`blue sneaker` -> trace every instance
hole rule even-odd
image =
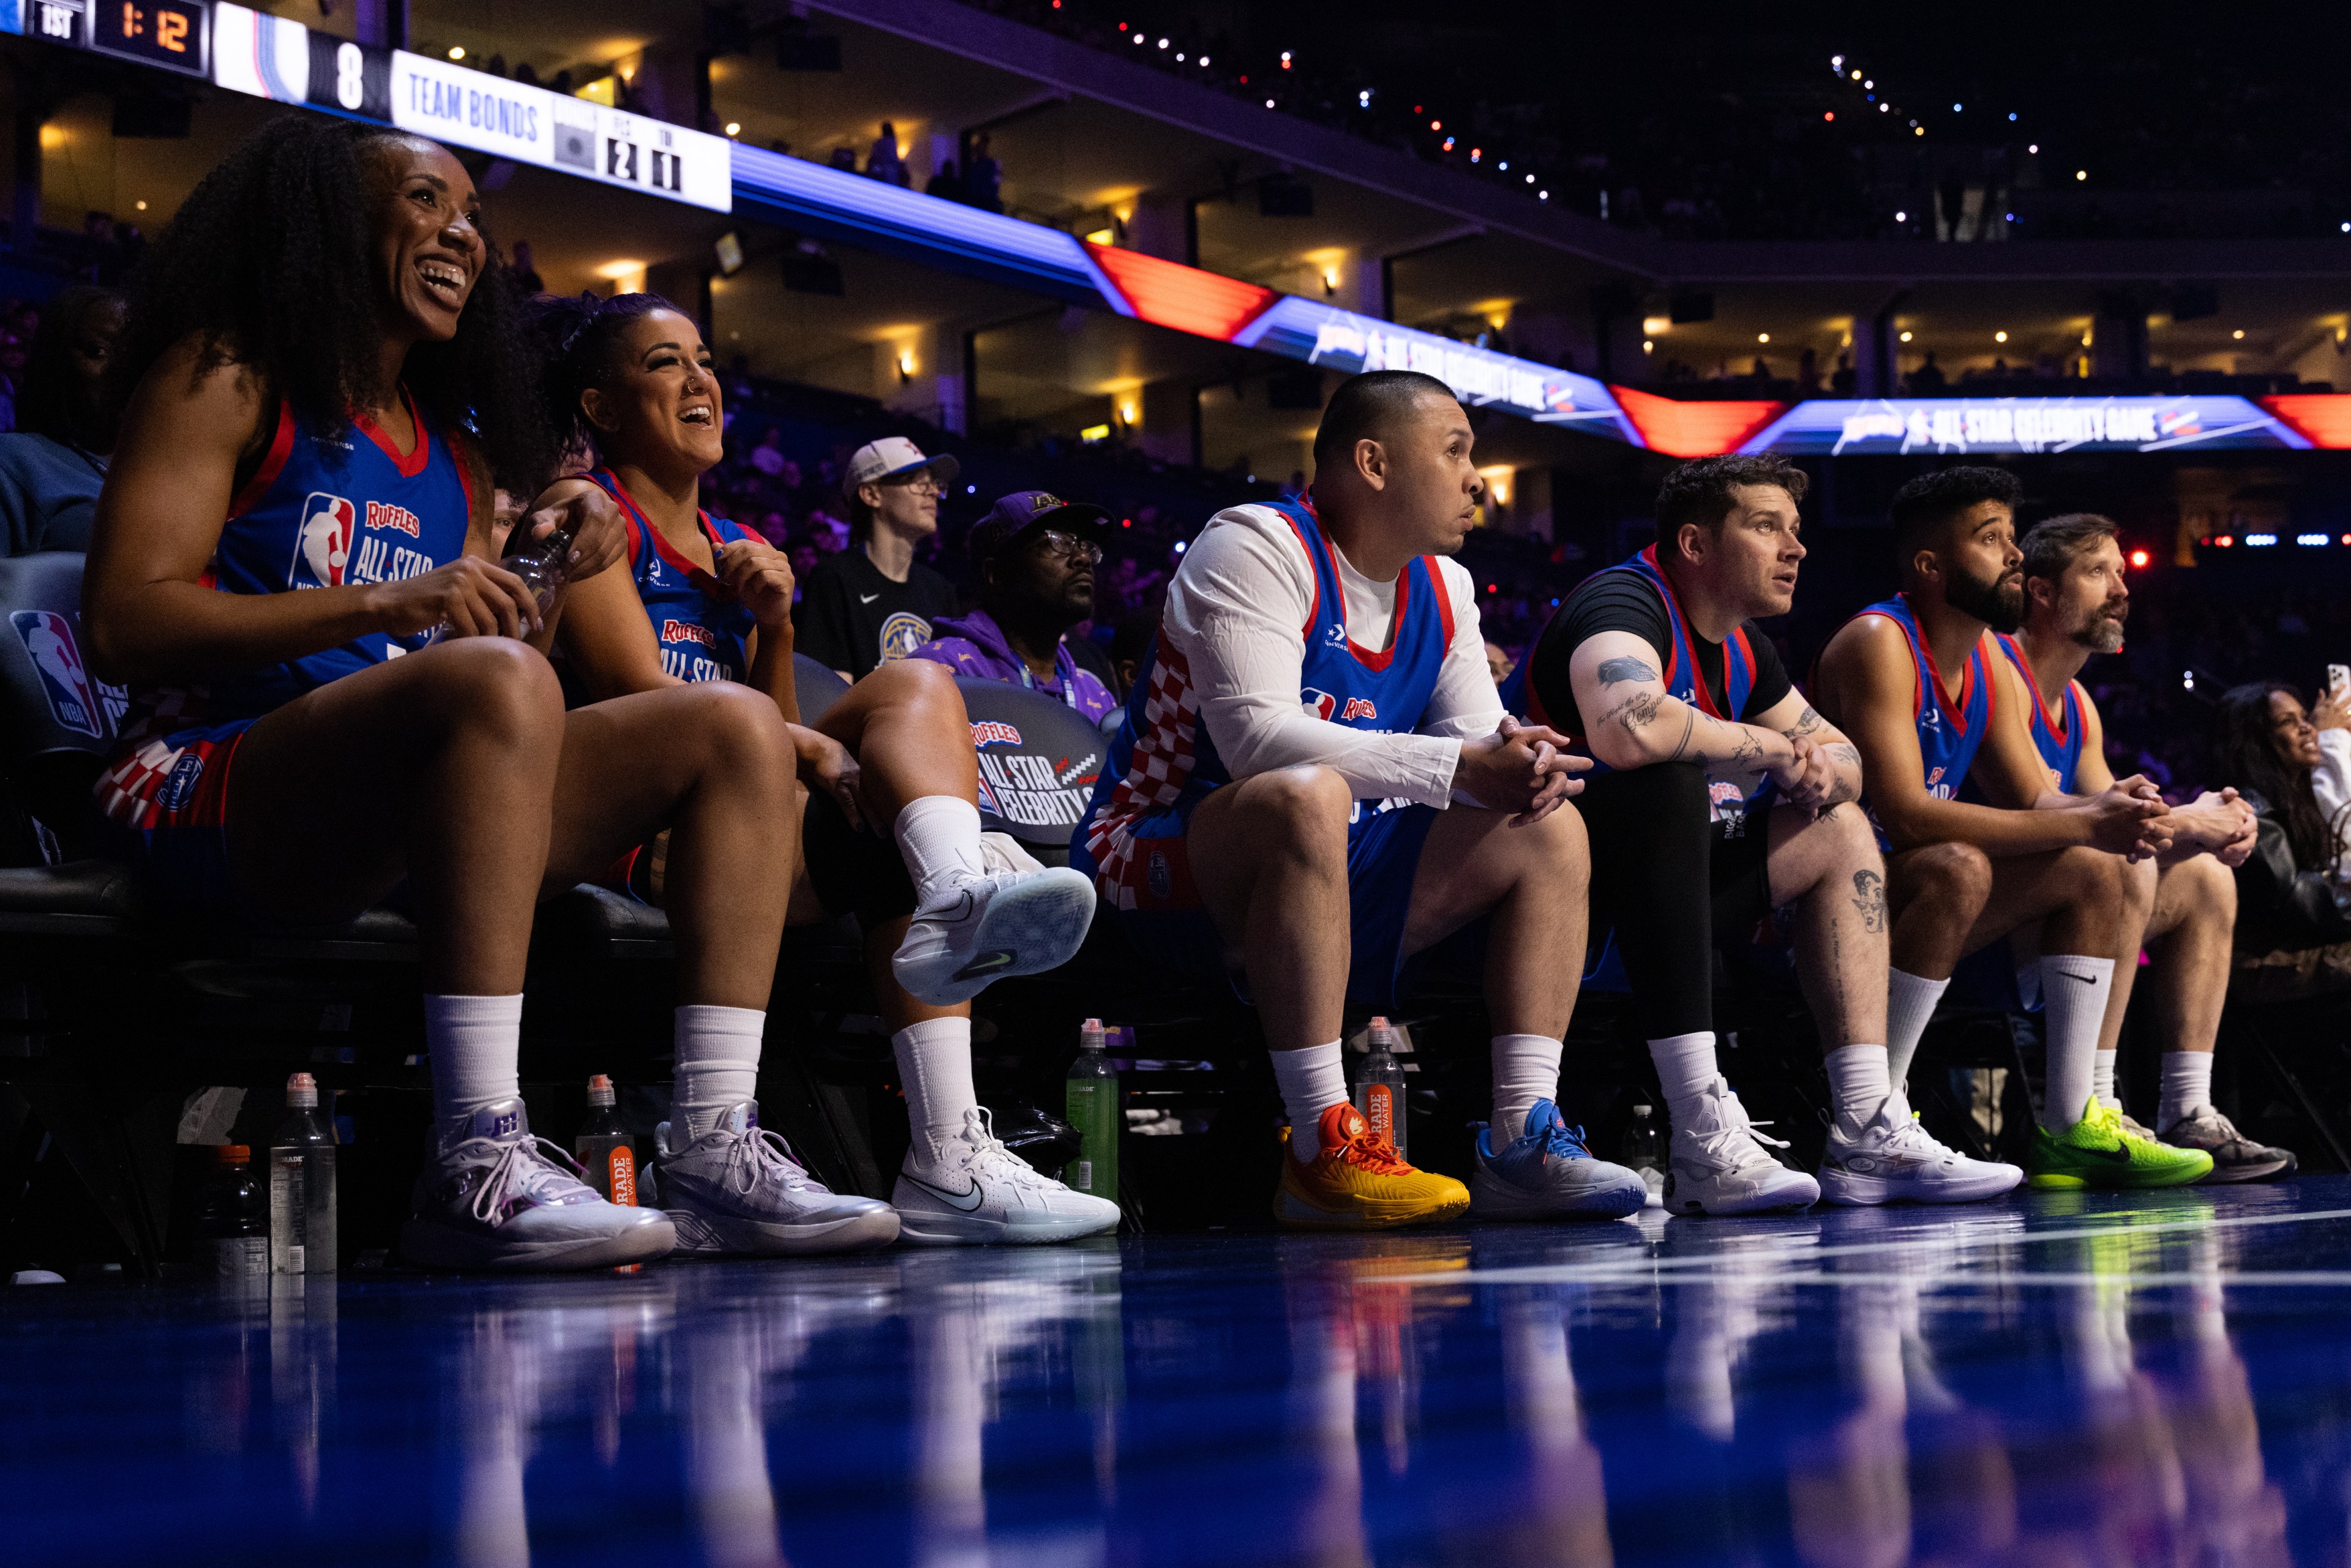
[[[1491,1148],[1491,1128],[1479,1123],[1469,1219],[1618,1218],[1642,1210],[1648,1194],[1638,1172],[1594,1158],[1584,1145],[1582,1127],[1567,1127],[1552,1100],[1540,1100],[1529,1113],[1523,1134],[1498,1154]]]

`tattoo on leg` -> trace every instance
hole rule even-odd
[[[1852,902],[1861,916],[1865,930],[1875,934],[1886,929],[1886,915],[1884,878],[1879,873],[1868,869],[1855,872],[1853,878],[1855,893]]]
[[[1625,656],[1606,659],[1601,662],[1596,672],[1597,677],[1604,685],[1630,682],[1653,681],[1660,679],[1656,669],[1636,657]]]

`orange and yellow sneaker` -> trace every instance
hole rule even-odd
[[[1465,1185],[1451,1177],[1418,1170],[1400,1159],[1390,1141],[1374,1134],[1367,1121],[1352,1104],[1343,1103],[1326,1109],[1317,1125],[1321,1152],[1311,1161],[1300,1162],[1286,1146],[1273,1209],[1278,1221],[1296,1228],[1337,1230],[1378,1229],[1458,1217],[1467,1210],[1471,1197]]]

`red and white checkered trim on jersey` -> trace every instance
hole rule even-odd
[[[172,746],[158,738],[120,758],[99,777],[94,788],[103,814],[110,820],[133,829],[149,830],[159,825],[162,813],[157,797],[188,748]]]
[[[1191,780],[1197,760],[1198,706],[1184,655],[1170,644],[1163,626],[1144,711],[1144,722],[1134,741],[1127,771],[1115,786],[1102,812],[1088,830],[1087,845],[1097,864],[1096,886],[1119,907],[1134,908],[1134,897],[1129,885],[1135,850],[1133,829],[1138,819],[1177,804]]]

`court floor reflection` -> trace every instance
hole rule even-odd
[[[12,1561],[225,1558],[514,1564],[581,1562],[1078,1568],[1207,1563],[1373,1564],[1798,1563],[1825,1568],[1973,1563],[2342,1563],[2351,1517],[2351,1178],[2316,1177],[2282,1187],[2105,1198],[2037,1197],[1961,1211],[1842,1211],[1739,1223],[1640,1218],[1579,1229],[1491,1227],[1391,1237],[1160,1236],[1065,1249],[907,1252],[791,1264],[675,1265],[584,1279],[493,1282],[382,1273],[236,1286],[18,1288],[0,1296],[0,1485]]]

